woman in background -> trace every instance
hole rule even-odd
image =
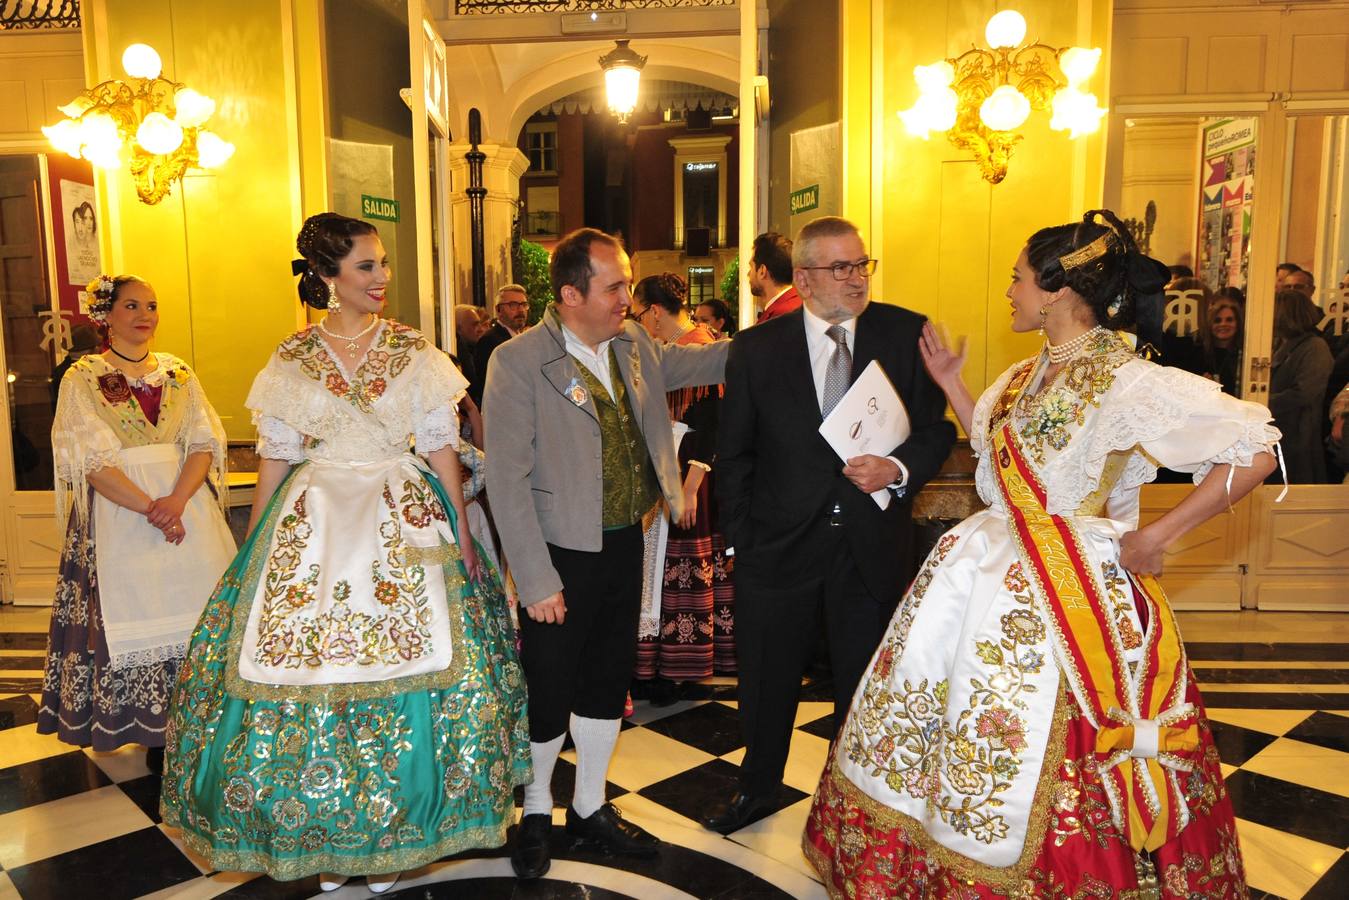
[[[61,381],[53,431],[58,519],[69,516],[53,606],[37,732],[105,752],[133,742],[147,746],[146,767],[162,774],[169,701],[189,638],[208,596],[236,549],[223,514],[226,440],[221,423],[191,369],[180,358],[148,349],[159,323],[159,300],[150,284],[133,275],[102,276],[88,286],[88,315],[107,339],[108,350],[75,359]]]
[[[1328,345],[1316,328],[1324,314],[1302,291],[1286,290],[1276,294],[1274,317],[1274,341],[1269,392],[1269,407],[1283,436],[1282,444],[1289,483],[1302,484],[1324,483],[1327,479],[1326,463],[1322,441],[1325,392],[1334,363]]]
[[[665,705],[678,699],[678,683],[736,671],[733,635],[733,591],[730,560],[725,556],[725,541],[716,528],[716,509],[713,500],[714,461],[721,396],[721,386],[678,389],[667,394],[671,418],[680,437],[677,442],[685,501],[685,516],[679,521],[670,523],[665,551],[652,567],[659,595],[659,618],[649,615],[645,595],[635,678],[647,682],[646,691],[654,705]],[[710,329],[691,320],[686,305],[687,286],[679,275],[666,273],[638,281],[629,313],[655,340],[684,345],[712,343],[715,339]]]

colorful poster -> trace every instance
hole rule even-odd
[[[1245,290],[1247,282],[1256,151],[1256,120],[1252,118],[1215,120],[1204,126],[1199,233],[1199,254],[1197,275],[1212,289],[1235,286]]]

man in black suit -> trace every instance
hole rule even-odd
[[[490,357],[498,346],[525,330],[529,310],[526,289],[519,284],[508,284],[498,289],[494,311],[496,315],[491,326],[478,340],[473,352],[475,374],[470,378],[469,395],[481,408]]]
[[[735,553],[736,645],[739,674],[739,715],[747,748],[735,796],[704,818],[707,827],[727,833],[775,810],[803,676],[820,627],[825,628],[833,677],[836,729],[841,726],[855,688],[887,626],[913,569],[911,500],[943,463],[955,438],[954,426],[943,418],[946,400],[925,371],[917,348],[924,317],[896,306],[869,302],[870,276],[876,269],[855,226],[843,218],[823,217],[804,226],[793,245],[793,281],[804,302],[803,308],[740,333],[733,342],[727,365],[716,471],[723,530]],[[911,421],[911,436],[886,456],[865,455],[842,462],[818,431],[823,418],[867,365],[876,359],[902,398]],[[884,488],[890,493],[884,510],[869,494]]]

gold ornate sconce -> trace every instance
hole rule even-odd
[[[75,158],[83,157],[102,169],[115,170],[127,164],[141,201],[151,206],[160,202],[190,167],[214,168],[227,162],[235,147],[204,127],[216,108],[214,101],[189,87],[162,77],[159,53],[146,44],[132,44],[123,52],[122,63],[129,79],[104,81],[59,109],[67,118],[41,129],[55,148]],[[130,158],[124,161],[122,149],[130,143]]]
[[[995,185],[1005,178],[1011,151],[1023,136],[1017,131],[1033,111],[1051,110],[1050,129],[1068,131],[1071,138],[1097,131],[1107,110],[1099,105],[1095,96],[1080,87],[1095,72],[1102,51],[1077,47],[1057,48],[1038,42],[1023,46],[1027,21],[1012,9],[995,14],[986,25],[985,36],[991,49],[973,48],[956,57],[913,69],[921,93],[913,107],[898,113],[909,133],[926,139],[930,131],[946,132],[953,145],[973,153],[984,179]]]

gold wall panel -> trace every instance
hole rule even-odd
[[[1323,34],[1299,34],[1292,37],[1292,54],[1289,84],[1292,91],[1332,91],[1349,89],[1349,34],[1341,33]]]
[[[1266,76],[1267,38],[1264,34],[1250,35],[1222,35],[1210,37],[1207,43],[1207,68],[1205,80],[1206,90],[1242,93],[1253,93],[1261,90]]]
[[[1274,503],[1279,488],[1264,486],[1256,492],[1255,525],[1256,545],[1248,588],[1260,609],[1349,611],[1349,514],[1343,486],[1294,485],[1283,503]]]
[[[1176,542],[1165,555],[1162,584],[1173,607],[1179,609],[1239,609],[1242,605],[1245,574],[1243,568],[1249,547],[1248,535],[1253,503],[1248,498],[1235,506],[1233,513],[1220,514],[1193,529]],[[1183,484],[1156,484],[1142,487],[1140,499],[1140,525],[1146,525],[1173,508],[1192,492],[1192,486]]]
[[[8,549],[9,586],[14,595],[4,598],[20,605],[50,605],[54,592],[62,540],[61,531],[50,505],[50,494],[12,495],[18,499],[4,511],[4,527]]]

